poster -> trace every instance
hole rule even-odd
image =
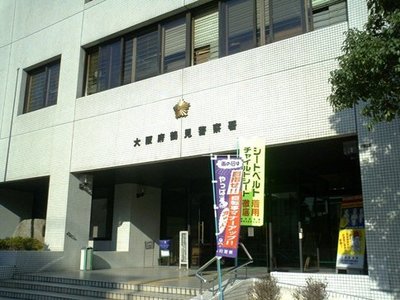
[[[242,194],[242,182],[243,164],[241,158],[221,157],[213,157],[214,162],[214,176],[216,207],[215,206],[216,212],[217,234],[217,247],[216,256],[223,257],[229,257],[233,258],[237,257],[237,250],[239,241],[240,227],[240,221]]]
[[[350,268],[357,269],[364,269],[365,241],[365,234],[364,217],[362,199],[359,195],[355,197],[345,198],[342,200],[341,211],[341,216],[339,226],[339,231],[337,255],[336,268],[339,269],[346,269]]]
[[[239,141],[240,155],[243,161],[243,181],[242,188],[243,192],[241,225],[246,226],[262,226],[264,222],[264,196],[265,174],[265,144],[263,139],[257,138],[251,139],[242,139]]]

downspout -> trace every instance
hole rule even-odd
[[[8,167],[10,150],[11,144],[12,133],[14,117],[15,109],[16,98],[18,84],[19,72],[20,68],[17,68],[17,71],[15,84],[13,101],[12,112],[11,118],[10,125],[8,140],[7,150],[6,155],[6,160],[5,165],[3,182],[5,182],[7,178]]]

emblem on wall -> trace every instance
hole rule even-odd
[[[186,102],[185,100],[181,99],[173,108],[175,112],[175,118],[178,119],[183,117],[187,117],[188,116],[188,112],[190,107],[190,103]]]

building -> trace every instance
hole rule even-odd
[[[168,1],[108,0],[35,1],[3,0],[0,5],[0,133],[0,238],[15,235],[18,228],[38,229],[37,237],[43,239],[49,251],[22,254],[13,261],[21,270],[78,269],[81,247],[94,247],[94,268],[117,268],[123,266],[154,266],[164,262],[159,253],[159,240],[172,240],[170,263],[176,263],[179,231],[190,231],[190,265],[201,265],[214,254],[215,244],[209,154],[236,154],[239,137],[262,137],[266,146],[265,223],[262,227],[242,228],[241,239],[255,259],[255,264],[267,266],[276,271],[298,270],[304,256],[308,267],[335,274],[341,204],[344,198],[355,197],[361,199],[364,212],[367,250],[364,268],[358,270],[360,282],[390,298],[399,292],[400,273],[399,202],[400,159],[399,121],[379,125],[372,131],[368,131],[357,109],[334,113],[326,99],[330,92],[329,72],[336,68],[345,32],[348,28],[361,27],[367,19],[366,1],[318,0],[240,0],[218,1],[172,0]],[[173,107],[187,103],[191,106],[176,117]],[[299,226],[303,231],[302,252],[300,256],[298,232]],[[11,259],[3,253],[3,263]]]

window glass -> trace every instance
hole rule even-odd
[[[133,38],[134,37],[130,36],[124,39],[124,45],[123,66],[123,84],[127,84],[133,81],[132,79],[133,63]]]
[[[197,64],[211,60],[219,57],[219,29],[218,25],[219,19],[218,14],[218,10],[216,7],[196,15],[193,19],[193,64]]]
[[[98,69],[99,57],[99,50],[100,49],[96,48],[88,54],[88,65],[87,86],[87,94],[89,95],[97,92],[98,75],[99,73]]]
[[[50,65],[48,68],[48,78],[47,85],[48,83],[47,90],[47,105],[52,105],[56,104],[57,100],[58,88],[59,80],[59,76],[60,64],[56,64]]]
[[[312,0],[313,16],[313,25],[314,29],[317,29],[333,25],[342,22],[347,21],[347,10],[346,1],[342,1],[322,0]]]
[[[273,34],[273,40],[276,41],[298,35],[304,32],[303,27],[304,12],[302,2],[301,0],[272,0],[272,4],[273,22],[272,26]]]
[[[106,44],[100,45],[89,51],[88,60],[87,90],[87,94],[91,94],[121,85],[122,67],[122,39],[117,40]]]
[[[121,48],[121,41],[119,40],[102,46],[101,46],[99,51],[98,70],[98,91],[101,91],[121,85],[121,61],[122,57]]]
[[[26,93],[25,100],[24,112],[28,112],[37,110],[47,106],[53,105],[57,103],[58,87],[60,65],[60,61],[58,61],[33,70],[28,73]]]
[[[143,34],[137,37],[136,56],[136,80],[140,80],[146,78],[159,74],[159,35],[158,30],[154,30]]]
[[[236,53],[256,47],[256,39],[255,0],[231,0],[226,2],[226,20],[227,18],[226,27],[226,51],[227,55]]]
[[[163,68],[163,72],[167,72],[183,68],[186,66],[186,18],[181,18],[168,23],[163,26],[164,40],[164,49]]]

